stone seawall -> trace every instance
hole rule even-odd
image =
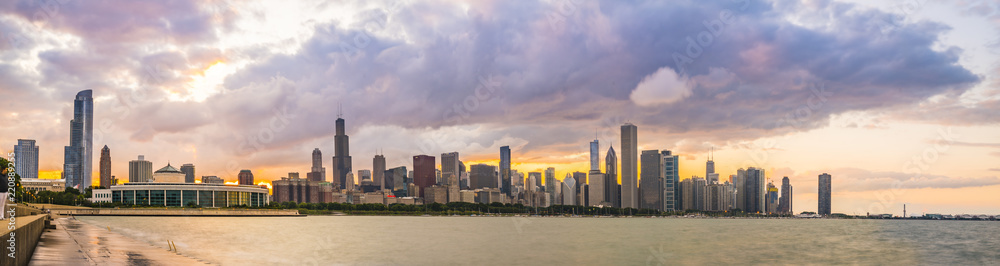
[[[28,265],[29,262],[41,235],[48,223],[48,215],[42,214],[37,214],[38,210],[31,211],[26,208],[24,214],[36,213],[34,215],[26,216],[14,216],[14,230],[9,230],[10,222],[9,217],[4,224],[7,225],[0,229],[0,239],[3,239],[3,256],[0,260],[0,265],[17,265],[19,266]],[[14,240],[10,241],[12,232]]]
[[[296,210],[279,210],[261,209],[257,210],[251,209],[180,209],[165,208],[163,209],[145,208],[138,208],[136,209],[52,209],[51,214],[83,216],[203,216],[226,217],[261,216],[303,216]]]

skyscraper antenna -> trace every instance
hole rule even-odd
[[[338,103],[338,118],[342,118],[342,104],[340,103]]]

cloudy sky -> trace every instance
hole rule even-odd
[[[291,172],[307,173],[312,149],[321,148],[329,171],[332,167],[334,124],[340,105],[347,123],[355,169],[369,169],[377,149],[386,155],[389,167],[411,166],[410,156],[458,151],[466,164],[498,161],[499,146],[511,145],[515,169],[525,172],[555,166],[558,176],[587,168],[588,141],[599,139],[603,156],[609,145],[620,151],[619,126],[627,121],[638,125],[640,149],[668,149],[681,155],[681,177],[704,176],[707,151],[715,147],[717,170],[725,177],[745,167],[764,167],[775,184],[787,175],[795,186],[794,211],[816,211],[817,175],[825,172],[834,175],[834,213],[900,213],[905,202],[911,213],[1000,213],[1000,64],[1000,4],[996,1],[742,1],[329,1],[139,1],[0,1],[0,139],[10,151],[18,138],[35,139],[40,147],[42,177],[55,178],[61,171],[75,93],[92,88],[95,96],[95,162],[103,145],[111,147],[114,175],[127,180],[127,161],[141,154],[158,166],[195,163],[199,175],[216,175],[232,181],[240,169],[252,169],[259,180],[277,179]]]

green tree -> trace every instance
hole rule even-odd
[[[5,157],[0,156],[0,173],[4,177],[2,184],[0,187],[4,189],[3,192],[7,192],[8,180],[9,162]],[[15,171],[14,175],[15,181],[15,198],[22,201],[26,200],[30,197],[21,185],[21,178]]]

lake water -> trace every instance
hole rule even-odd
[[[173,240],[182,254],[216,264],[229,265],[319,265],[342,264],[468,265],[579,265],[742,264],[935,264],[972,265],[1000,263],[1000,222],[982,221],[947,221],[752,219],[622,218],[448,217],[309,216],[300,217],[77,217],[83,221],[165,249],[167,240]]]

